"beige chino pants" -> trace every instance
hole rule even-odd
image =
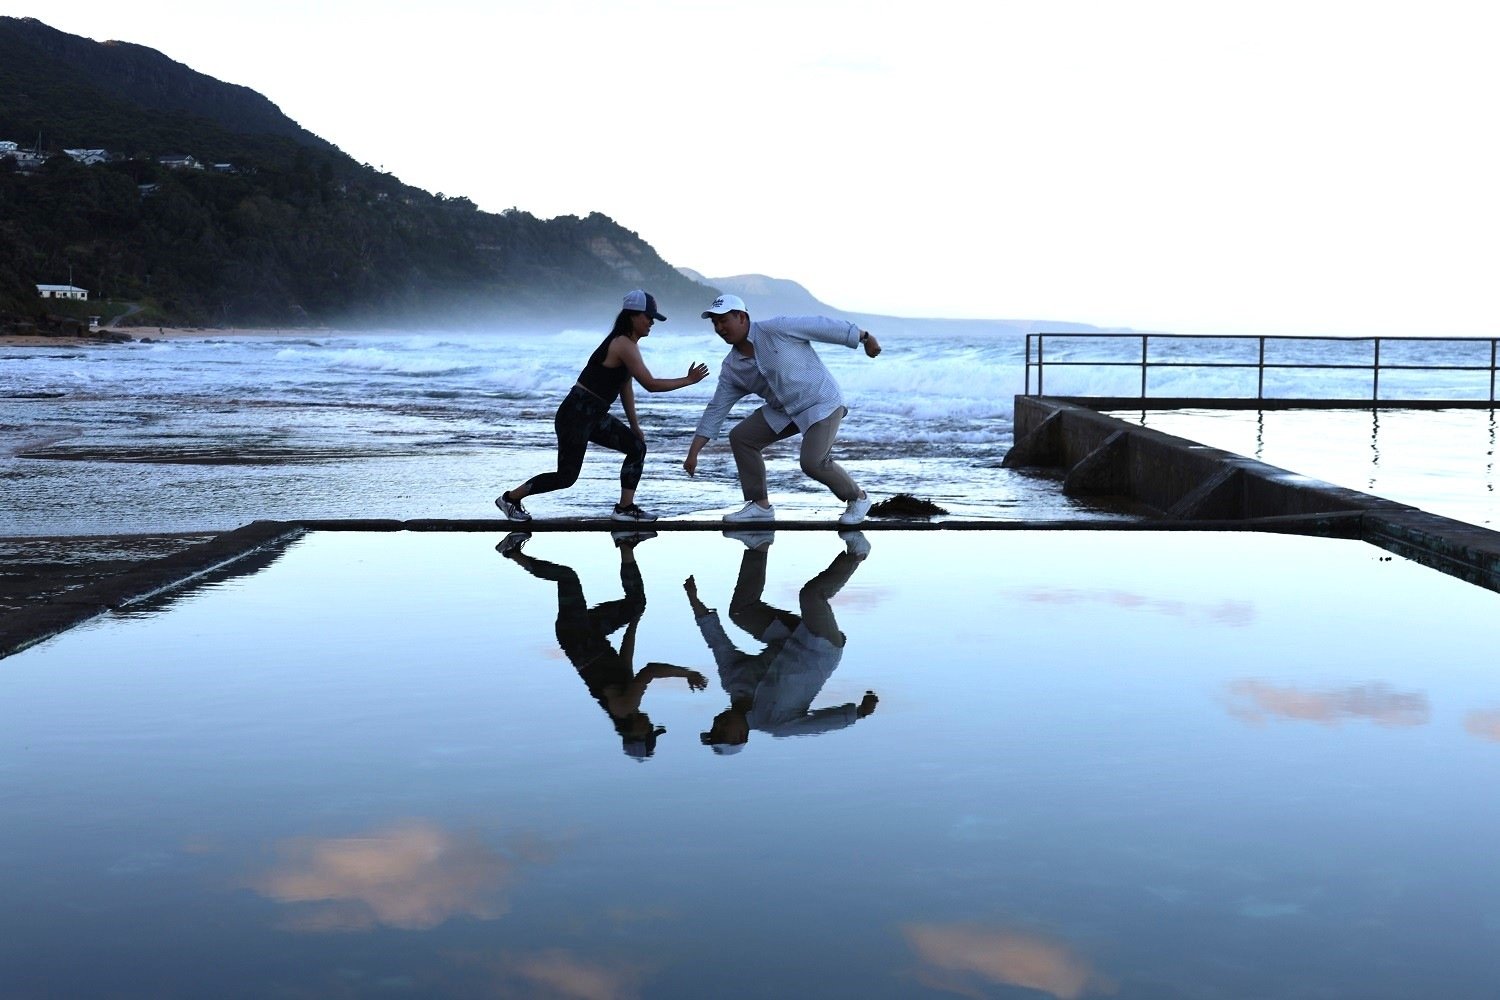
[[[792,423],[779,433],[773,431],[765,419],[763,406],[730,430],[729,441],[736,464],[744,498],[748,501],[762,501],[768,498],[766,468],[762,452],[771,444],[799,433],[797,425]],[[841,466],[832,460],[831,451],[842,419],[848,408],[841,407],[832,414],[809,427],[803,435],[800,452],[801,469],[806,475],[828,487],[839,500],[846,502],[859,496],[860,488]]]

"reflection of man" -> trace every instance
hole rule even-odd
[[[577,574],[569,567],[533,557],[521,550],[530,533],[519,532],[508,535],[496,550],[537,578],[553,581],[557,585],[558,605],[556,632],[560,646],[620,734],[624,752],[639,759],[653,755],[657,738],[666,728],[654,725],[640,706],[647,688],[653,680],[671,677],[685,678],[692,690],[704,690],[708,680],[700,672],[664,663],[650,663],[637,674],[632,667],[636,630],[646,606],[644,587],[633,553],[637,543],[654,536],[655,532],[618,532],[614,535],[620,558],[620,574],[624,597],[589,609]],[[624,625],[625,631],[618,653],[607,637]]]
[[[816,734],[844,728],[873,712],[879,699],[868,691],[860,702],[813,710],[810,706],[841,660],[846,638],[839,629],[829,601],[846,584],[869,551],[869,544],[860,532],[842,532],[848,548],[799,590],[799,615],[774,608],[763,601],[770,535],[743,533],[746,546],[729,609],[730,621],[766,645],[759,654],[746,654],[733,645],[715,611],[702,604],[694,577],[687,578],[685,589],[697,623],[716,660],[722,685],[730,699],[730,706],[715,718],[708,732],[701,733],[701,741],[721,754],[739,752],[753,729],[779,736]]]

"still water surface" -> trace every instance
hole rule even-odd
[[[1500,978],[1500,799],[1499,596],[1352,542],[1258,535],[1091,532],[906,533],[869,530],[863,560],[833,533],[782,532],[762,555],[719,535],[671,531],[622,551],[604,534],[537,533],[514,559],[496,553],[497,534],[312,534],[267,568],[132,614],[102,619],[6,660],[0,673],[0,965],[4,995],[154,997],[1264,997],[1491,997]],[[744,742],[707,746],[699,735],[739,705]]]

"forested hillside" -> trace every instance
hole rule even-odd
[[[646,285],[666,304],[702,302],[706,289],[671,268],[646,242],[601,214],[543,220],[522,211],[483,213],[465,198],[429,194],[360,163],[295,124],[258,93],[210,79],[144,46],[92,41],[56,31],[35,20],[0,17],[0,138],[43,153],[46,161],[24,170],[20,157],[0,155],[0,314],[27,320],[42,312],[35,284],[74,282],[95,298],[138,303],[137,321],[202,325],[420,323],[480,325],[599,316],[630,286]],[[111,162],[83,166],[61,151],[81,148],[110,150]],[[170,169],[157,161],[168,155],[192,156],[206,169]]]

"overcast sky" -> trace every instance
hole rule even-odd
[[[207,74],[261,91],[304,127],[411,184],[499,211],[514,206],[544,217],[600,211],[640,234],[671,263],[715,276],[757,272],[796,280],[838,308],[896,315],[1052,319],[1177,332],[1497,335],[1500,327],[1492,301],[1500,267],[1500,156],[1494,103],[1500,87],[1495,31],[1483,3],[1161,2],[742,0],[400,2],[327,0],[122,3],[116,0],[3,1],[7,14],[33,16],[70,33],[142,43]]]

